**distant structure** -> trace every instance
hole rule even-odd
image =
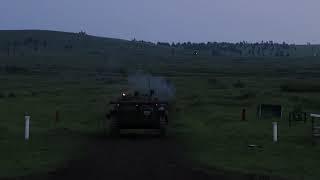
[[[84,31],[80,31],[77,36],[78,38],[78,40],[84,39],[88,36],[86,32]]]
[[[84,31],[80,31],[78,34],[81,36],[87,36],[87,33]]]

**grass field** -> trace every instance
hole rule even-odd
[[[170,56],[165,53],[170,50],[155,47],[137,50],[128,48],[131,43],[114,40],[117,44],[104,40],[111,44],[101,47],[98,43],[89,47],[95,49],[102,49],[98,54],[80,50],[56,55],[48,53],[33,54],[21,56],[0,55],[0,160],[0,177],[8,177],[24,175],[51,170],[61,166],[68,160],[82,156],[90,142],[90,137],[102,132],[101,123],[108,108],[107,102],[127,88],[127,77],[139,70],[168,78],[174,83],[176,90],[175,106],[171,114],[171,133],[179,138],[186,149],[186,156],[205,166],[237,171],[270,174],[293,178],[316,179],[320,177],[318,152],[320,152],[320,146],[311,146],[311,123],[297,123],[290,128],[286,119],[279,120],[279,143],[272,143],[272,123],[275,119],[256,120],[256,106],[261,103],[271,103],[283,105],[285,111],[284,116],[296,105],[300,105],[308,112],[320,112],[319,73],[320,64],[319,57],[284,57],[280,58],[248,57],[222,57],[178,55]],[[23,140],[25,111],[31,115],[31,138],[28,143]],[[259,150],[248,150],[248,144],[256,144],[263,147]],[[241,121],[241,110],[247,108],[247,121]],[[58,109],[60,113],[60,121],[55,123],[55,113]],[[115,47],[119,44],[125,49],[125,53]]]

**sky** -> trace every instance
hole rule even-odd
[[[82,30],[91,35],[132,40],[133,39],[155,42],[159,41],[164,42],[212,42],[216,41],[221,42],[235,42],[244,41],[253,42],[271,40],[278,42],[285,41],[289,43],[306,44],[307,42],[320,44],[320,0],[0,0],[0,30],[34,29],[66,31],[69,32],[78,32]]]

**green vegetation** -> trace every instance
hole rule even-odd
[[[303,92],[319,92],[320,90],[320,84],[316,82],[308,80],[297,80],[295,81],[287,82],[282,85],[281,84],[281,89],[285,92],[298,92],[296,93]]]
[[[230,170],[271,174],[296,178],[315,179],[320,177],[318,153],[320,152],[320,146],[312,146],[310,124],[297,123],[290,128],[287,119],[279,120],[279,144],[272,143],[272,120],[256,120],[256,108],[259,103],[283,104],[286,114],[299,104],[308,112],[320,112],[319,86],[318,82],[320,62],[318,57],[268,57],[258,56],[254,57],[212,56],[211,50],[199,50],[201,54],[194,56],[194,49],[175,48],[174,54],[172,48],[162,44],[156,45],[144,42],[133,41],[133,42],[68,33],[40,31],[0,31],[1,42],[26,41],[26,46],[16,46],[15,50],[11,49],[8,56],[6,43],[0,43],[0,113],[1,117],[0,128],[0,177],[24,175],[44,171],[49,171],[61,166],[68,160],[82,156],[90,142],[90,138],[102,132],[101,123],[107,111],[107,102],[127,87],[126,77],[139,70],[169,78],[176,86],[176,105],[172,113],[172,133],[177,136],[186,147],[186,155],[197,162],[207,166]],[[23,116],[26,111],[31,115],[31,138],[29,142],[23,141],[24,121]],[[247,109],[247,121],[241,121],[241,112],[243,108]],[[307,46],[296,46],[303,52],[313,51]],[[262,145],[261,149],[248,149],[249,144]],[[60,113],[60,121],[55,123],[55,113],[58,109]],[[34,43],[35,38],[39,43]]]

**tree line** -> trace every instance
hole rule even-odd
[[[6,42],[2,46],[4,47],[2,51],[4,51],[7,56],[11,56],[24,55],[24,50],[27,50],[28,52],[35,53],[39,53],[41,49],[47,49],[49,46],[49,41],[45,39],[41,39],[35,38],[30,36],[20,40],[10,40]],[[70,40],[64,40],[66,41],[61,44],[56,44],[56,46],[59,46],[65,49],[65,50],[69,50],[73,49],[74,46],[72,41]],[[77,32],[75,39],[75,40],[79,41],[80,40],[85,40],[88,36],[86,32],[82,31],[78,33]],[[53,45],[52,43],[51,41],[51,45]]]
[[[22,41],[15,40],[6,42],[6,46],[5,49],[8,56],[14,56],[18,55],[18,50],[23,47],[27,48],[27,47],[32,49],[33,52],[37,52],[41,49],[39,48],[47,48],[48,42],[45,40],[41,40],[35,39],[31,37],[27,37],[29,38],[26,38]]]
[[[178,43],[157,42],[156,45],[158,46],[175,48],[171,50],[171,54],[174,54],[175,49],[179,49],[194,50],[198,55],[198,51],[210,51],[212,56],[234,55],[239,56],[291,56],[291,53],[297,51],[297,46],[294,44],[289,45],[289,44],[285,42],[281,43],[276,43],[272,41],[265,41],[254,43],[249,43],[244,41],[236,43],[220,42],[195,43],[188,42]]]

